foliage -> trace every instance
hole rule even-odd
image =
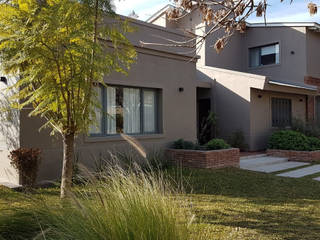
[[[135,166],[138,166],[145,171],[150,171],[163,170],[168,169],[171,165],[169,159],[167,159],[162,149],[152,149],[148,151],[146,155],[146,159],[143,158],[138,154],[131,148],[127,148],[127,150],[116,150],[118,149],[110,150],[106,153],[100,152],[99,157],[92,159],[95,163],[94,171],[99,175],[103,173],[110,167],[115,165],[119,165],[124,169],[130,169]]]
[[[293,119],[291,129],[295,131],[300,132],[310,137],[315,137],[320,138],[320,124],[315,121],[304,121],[300,119]]]
[[[40,116],[46,120],[44,126],[52,128],[52,135],[56,132],[62,134],[64,147],[61,193],[61,197],[65,197],[67,191],[71,189],[72,175],[72,165],[74,149],[74,139],[80,133],[87,133],[90,124],[96,124],[95,108],[100,106],[95,89],[100,84],[105,86],[103,77],[114,71],[126,74],[135,59],[136,55],[134,48],[124,34],[134,31],[126,22],[115,16],[109,0],[90,0],[86,1],[66,0],[47,0],[42,1],[32,0],[0,0],[0,55],[1,67],[6,74],[21,77],[11,88],[19,91],[12,97],[12,107],[19,109],[26,107],[33,108],[29,113],[30,116]]]
[[[195,49],[195,53],[200,48],[201,48],[208,38],[211,41],[216,41],[211,44],[219,54],[230,41],[231,36],[238,32],[243,34],[246,30],[247,26],[246,21],[250,16],[254,14],[258,17],[264,17],[264,21],[266,22],[266,15],[267,7],[271,1],[265,0],[253,1],[255,0],[175,0],[175,6],[167,12],[168,19],[175,22],[183,21],[196,11],[198,16],[199,15],[203,23],[194,28],[185,29],[190,32],[195,32],[196,29],[203,28],[204,30],[196,33],[198,34],[193,38],[193,42],[189,40],[185,41],[174,41],[169,38],[167,46],[177,46],[190,47]],[[311,2],[307,5],[310,15],[316,14],[318,8],[317,4]],[[212,35],[217,34],[221,38],[212,37]]]
[[[232,133],[230,137],[228,142],[231,146],[235,148],[239,148],[242,151],[246,151],[248,148],[248,144],[246,144],[244,135],[242,131],[240,130]]]
[[[124,170],[116,166],[114,166],[97,179],[88,172],[89,183],[85,186],[85,190],[75,191],[72,197],[72,202],[61,206],[54,204],[52,205],[42,204],[38,211],[38,218],[44,228],[43,238],[48,239],[120,239],[165,239],[189,239],[189,224],[192,220],[192,216],[189,212],[184,201],[177,201],[169,196],[174,193],[169,182],[163,178],[162,174],[150,173],[145,173],[138,168],[133,171]],[[82,169],[85,173],[88,170]]]
[[[316,137],[308,137],[308,143],[310,147],[310,150],[313,151],[320,150],[320,139]]]
[[[213,132],[217,131],[216,130],[216,126],[217,120],[215,114],[212,112],[210,112],[208,116],[204,121],[200,123],[200,129],[199,138],[198,140],[200,145],[202,145],[206,143],[212,138]]]
[[[271,135],[271,136],[268,143],[268,148],[273,149],[291,150],[302,151],[309,151],[316,150],[320,149],[320,140],[314,137],[308,137],[302,133],[290,130],[283,130],[275,132]]]
[[[311,179],[316,175],[307,176],[298,179],[288,178],[280,178],[274,175],[254,172],[233,168],[215,170],[209,169],[172,169],[167,173],[169,178],[178,181],[185,179],[186,194],[175,196],[170,198],[189,203],[182,208],[191,206],[191,210],[196,213],[196,217],[190,226],[191,235],[190,239],[197,240],[204,230],[207,235],[201,239],[242,240],[276,240],[280,239],[295,240],[299,238],[310,240],[318,239],[320,206],[320,183]],[[43,202],[36,201],[40,196],[49,206],[58,205],[59,193],[59,188],[40,189],[35,193],[26,195],[4,187],[0,186],[0,234],[5,240],[44,239],[41,233],[48,225],[33,216],[39,212],[39,206],[43,206]],[[51,232],[45,232],[46,236]]]
[[[21,76],[20,80],[13,87],[21,90],[15,95],[20,101],[19,110],[31,104],[34,108],[29,115],[47,117],[47,125],[59,132],[64,133],[70,131],[77,133],[86,131],[92,120],[89,116],[94,115],[93,106],[98,105],[94,96],[93,84],[97,82],[103,84],[103,76],[114,71],[125,73],[135,59],[135,52],[128,40],[125,38],[124,34],[133,30],[124,22],[119,19],[110,20],[115,17],[109,5],[109,1],[105,0],[80,2],[67,0],[59,0],[44,2],[23,0],[19,1],[12,0],[1,3],[0,8],[1,13],[0,20],[0,57],[2,61],[2,66],[5,72]],[[111,18],[107,24],[99,24],[107,18]],[[95,3],[99,4],[98,8],[94,9]]]
[[[176,149],[188,149],[190,150],[195,149],[195,145],[194,143],[190,141],[186,141],[182,139],[180,139],[176,140],[173,144],[173,148]]]
[[[207,149],[212,150],[227,149],[232,147],[228,144],[222,139],[213,139],[211,140],[206,144],[207,148]]]
[[[35,185],[39,167],[40,161],[40,153],[41,153],[39,149],[31,148],[18,148],[18,149],[11,151],[9,157],[11,161],[11,165],[16,169],[17,169],[21,178],[22,185],[25,187],[32,187]]]

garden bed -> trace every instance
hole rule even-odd
[[[296,161],[308,162],[312,162],[320,160],[320,152],[319,150],[315,151],[301,151],[289,150],[271,149],[267,149],[267,155],[278,157],[285,157],[289,159],[289,160]]]
[[[239,148],[228,148],[230,149],[212,150],[197,150],[175,149],[166,149],[166,153],[168,157],[174,164],[185,167],[200,168],[212,168],[235,167],[239,167]]]

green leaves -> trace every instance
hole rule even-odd
[[[11,88],[19,89],[19,93],[13,96],[13,100],[19,100],[18,108],[22,108],[28,105],[32,105],[34,109],[30,114],[35,116],[39,115],[47,119],[47,123],[56,131],[63,133],[72,129],[75,133],[86,132],[92,120],[88,117],[92,112],[93,107],[97,104],[92,85],[96,82],[103,83],[103,77],[114,71],[126,74],[131,65],[135,60],[136,54],[134,48],[126,38],[126,34],[133,31],[128,23],[115,16],[109,1],[103,0],[86,0],[82,1],[68,0],[49,0],[45,1],[27,0],[10,0],[5,2],[0,1],[0,18],[0,59],[2,70],[9,74],[20,76],[20,80]]]

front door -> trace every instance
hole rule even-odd
[[[201,144],[203,144],[207,142],[211,139],[212,133],[210,128],[209,132],[207,127],[207,131],[206,129],[204,129],[206,126],[206,121],[210,113],[211,109],[211,102],[210,98],[206,98],[202,99],[199,99],[198,102],[198,138]]]

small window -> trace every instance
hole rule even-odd
[[[279,64],[279,44],[277,43],[273,44],[259,47],[251,48],[249,50],[249,66],[251,67],[255,67],[268,65],[273,64]]]
[[[101,135],[113,135],[122,133],[129,134],[143,134],[158,133],[158,121],[157,117],[159,116],[158,112],[158,90],[154,89],[136,88],[113,86],[109,86],[107,87],[101,87],[101,97],[98,93],[98,98],[101,102],[102,110],[102,115],[101,110],[97,109],[96,110],[97,121],[102,121],[95,126],[90,126],[90,134],[94,136]]]
[[[286,127],[291,126],[292,115],[291,104],[291,100],[289,99],[276,98],[272,98],[272,126],[275,127]]]

